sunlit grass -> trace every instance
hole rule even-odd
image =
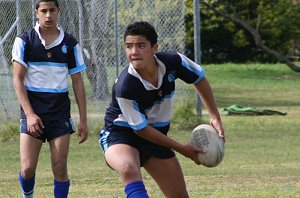
[[[265,198],[289,198],[300,197],[300,157],[299,153],[300,145],[300,137],[299,133],[300,125],[300,74],[289,70],[285,65],[275,64],[277,65],[250,64],[244,65],[227,64],[223,65],[211,65],[205,66],[207,77],[211,84],[221,113],[223,108],[233,104],[263,108],[287,112],[287,116],[222,116],[226,135],[225,156],[223,162],[215,168],[208,168],[194,164],[191,160],[177,154],[183,169],[189,193],[191,198],[207,197],[238,198],[242,197]],[[98,145],[98,132],[102,125],[103,119],[89,122],[90,136],[86,143],[79,145],[76,134],[72,135],[69,157],[69,173],[71,181],[70,198],[97,197],[105,198],[124,197],[123,186],[117,174],[106,165]],[[17,174],[19,170],[19,153],[18,120],[13,123],[4,124],[0,131],[0,164],[1,170],[0,185],[0,197],[21,197]],[[202,117],[195,116],[195,99],[194,90],[191,85],[190,91],[181,95],[177,93],[179,99],[174,112],[173,124],[170,131],[170,136],[183,143],[188,143],[193,126],[210,121],[204,108]],[[37,171],[35,197],[53,197],[53,179],[51,171],[48,145],[46,143],[42,148]],[[143,175],[147,190],[152,197],[163,197],[156,184],[144,170]],[[181,82],[176,86],[184,86]]]

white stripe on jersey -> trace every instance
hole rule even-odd
[[[67,92],[68,90],[68,77],[67,79],[68,70],[67,65],[64,63],[42,62],[28,62],[28,64],[26,76],[24,80],[27,90],[41,92],[45,92],[58,93]]]
[[[131,127],[132,129],[137,130],[144,128],[148,124],[154,127],[162,127],[166,126],[170,123],[172,112],[174,101],[174,93],[176,92],[173,92],[169,95],[168,95],[160,101],[157,101],[152,107],[145,110],[146,115],[147,117],[147,121],[145,115],[141,113],[136,102],[128,99],[122,98],[116,98],[123,114],[120,114],[117,119],[113,120],[115,125]]]
[[[124,114],[120,114],[118,118],[114,120],[114,124],[121,126],[128,126],[128,125],[135,130],[138,130],[143,128],[146,127],[147,123],[147,121],[145,115],[141,113],[136,102],[128,99],[122,98],[116,98],[120,107],[120,108],[123,113]]]
[[[170,122],[173,108],[174,100],[174,92],[175,94],[174,90],[170,95],[167,95],[160,101],[155,102],[155,103],[152,107],[145,110],[147,117],[148,124],[155,127],[162,127],[167,126]]]

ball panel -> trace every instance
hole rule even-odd
[[[203,149],[207,152],[205,153],[198,154],[198,159],[201,164],[207,167],[214,167],[221,163],[223,159],[224,155],[224,143],[222,139],[218,136],[218,134],[215,129],[211,126],[206,124],[202,124],[197,127],[193,130],[191,139],[191,143],[202,149]]]

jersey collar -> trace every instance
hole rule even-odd
[[[129,64],[128,73],[134,76],[140,80],[144,86],[146,90],[156,90],[160,88],[162,84],[163,80],[163,78],[166,72],[166,68],[163,62],[162,62],[155,56],[154,56],[156,61],[158,65],[158,84],[156,88],[154,85],[143,79],[142,78],[134,68],[132,64],[131,63]]]
[[[43,44],[46,49],[50,49],[60,44],[62,41],[64,37],[64,33],[63,29],[59,26],[57,24],[57,27],[60,32],[60,34],[56,40],[51,44],[47,46],[46,47],[45,41],[42,37],[40,33],[39,26],[40,28],[40,24],[37,21],[36,24],[34,28],[38,35],[40,39],[42,44]]]

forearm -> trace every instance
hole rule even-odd
[[[26,116],[27,116],[34,113],[34,112],[31,105],[28,97],[27,92],[24,85],[23,80],[17,77],[14,77],[13,82],[14,87],[16,95],[20,104],[22,107],[24,111]]]
[[[153,143],[163,146],[171,148],[180,153],[183,146],[183,145],[179,143],[171,138],[163,134],[156,129],[150,126],[148,126],[141,130],[135,131],[136,134],[142,138],[147,140]]]
[[[87,119],[86,101],[86,97],[85,92],[84,85],[82,80],[77,80],[77,81],[73,83],[73,88],[77,105],[78,107],[80,119],[80,121],[86,121]]]
[[[214,96],[210,86],[207,80],[204,77],[199,83],[195,84],[195,87],[197,91],[200,96],[203,103],[207,111],[208,111],[212,118],[220,120],[220,115],[218,110],[217,107]]]

